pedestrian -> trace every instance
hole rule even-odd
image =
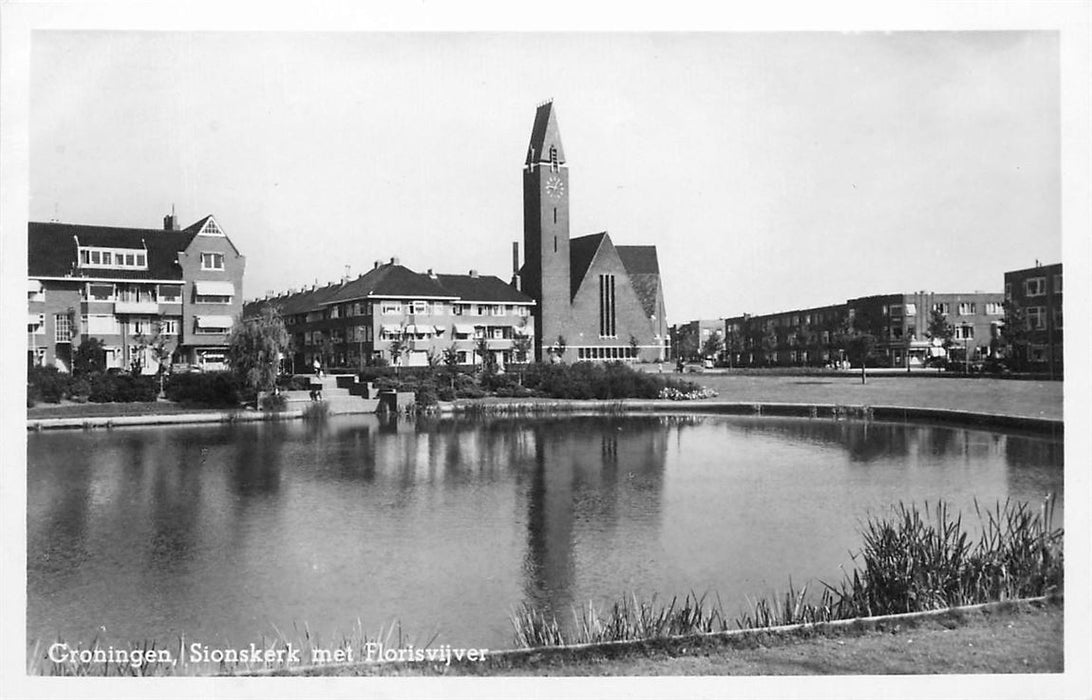
[[[316,377],[321,379],[322,373],[322,365],[320,359],[316,356],[313,360],[312,366]]]

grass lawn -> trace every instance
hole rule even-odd
[[[35,420],[53,418],[65,418],[131,416],[195,413],[206,413],[212,411],[222,411],[231,409],[183,405],[168,401],[120,403],[75,403],[66,401],[59,404],[40,404],[27,410],[27,420]]]
[[[1007,415],[1061,419],[1063,411],[1063,382],[1010,380],[987,378],[948,378],[921,376],[870,376],[862,386],[859,374],[840,376],[767,376],[710,374],[685,374],[683,378],[716,390],[719,394],[716,400],[750,402],[821,403],[847,405],[887,405],[905,407],[950,409]]]
[[[383,675],[431,675],[448,674],[492,676],[727,675],[851,675],[1007,673],[1061,673],[1064,669],[1063,606],[1059,602],[1038,607],[1023,605],[1020,609],[888,623],[884,628],[862,633],[845,631],[809,636],[768,636],[728,642],[715,640],[615,651],[584,653],[579,655],[549,654],[506,665],[499,662],[445,666],[435,670],[423,667],[384,668]],[[352,671],[375,672],[358,667]]]

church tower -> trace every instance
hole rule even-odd
[[[524,265],[521,276],[522,291],[537,301],[534,313],[535,325],[535,360],[545,360],[545,350],[556,344],[559,335],[565,335],[571,308],[569,213],[569,188],[568,173],[556,118],[556,112],[551,101],[541,104],[537,109],[524,167]],[[565,338],[572,345],[573,338]]]

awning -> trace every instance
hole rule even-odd
[[[402,328],[400,325],[392,324],[385,324],[381,326],[381,331],[390,334],[402,334]]]
[[[194,282],[197,295],[224,296],[234,296],[235,292],[233,283],[225,281],[217,281],[199,280]]]
[[[459,324],[454,324],[455,332],[459,334],[474,334],[474,326],[471,324]]]
[[[32,293],[37,294],[42,291],[42,283],[38,280],[32,279],[28,279],[27,289],[28,293]]]
[[[197,327],[203,329],[230,329],[234,322],[232,317],[220,315],[200,315],[196,317]]]
[[[43,318],[38,314],[28,314],[28,325],[38,326],[42,324]]]
[[[413,324],[408,324],[405,328],[405,333],[410,334],[426,333],[430,331],[432,327],[426,326],[420,326]]]

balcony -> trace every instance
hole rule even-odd
[[[115,313],[120,314],[131,314],[154,315],[159,313],[159,304],[155,301],[120,301],[115,302]]]

